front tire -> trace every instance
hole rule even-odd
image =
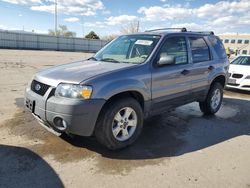
[[[223,95],[223,87],[220,83],[216,82],[212,84],[205,101],[199,103],[200,108],[202,112],[206,115],[212,115],[216,113],[220,108],[222,103]]]
[[[134,98],[124,98],[109,102],[104,108],[101,113],[96,125],[95,130],[95,135],[98,141],[103,145],[109,149],[114,150],[121,149],[126,147],[130,145],[137,139],[141,132],[143,125],[143,112],[141,106]]]

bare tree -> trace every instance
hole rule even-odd
[[[75,37],[76,35],[76,33],[68,30],[67,26],[63,25],[59,25],[59,29],[55,32],[55,31],[50,29],[48,32],[49,35],[56,36],[72,37]]]
[[[134,21],[132,22],[131,22],[121,28],[120,32],[123,34],[127,34],[140,32],[139,31],[139,21]]]
[[[112,34],[102,37],[102,40],[104,40],[109,42],[118,37],[119,36],[115,34]]]

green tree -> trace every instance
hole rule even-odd
[[[48,32],[49,35],[56,36],[71,37],[76,37],[76,33],[68,30],[67,26],[63,25],[59,25],[59,28],[56,33],[55,31],[50,29]]]
[[[90,32],[90,33],[85,36],[85,38],[90,39],[100,39],[100,37],[93,31]]]

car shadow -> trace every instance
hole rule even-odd
[[[77,136],[72,138],[64,135],[62,138],[76,147],[85,148],[98,153],[105,157],[113,159],[133,160],[152,159],[177,156],[192,152],[198,151],[242,135],[250,135],[250,119],[249,117],[250,101],[238,99],[233,99],[225,98],[224,100],[222,109],[214,116],[204,116],[199,110],[198,104],[194,103],[180,107],[173,111],[149,119],[145,121],[142,133],[138,140],[131,146],[125,149],[118,151],[110,151],[101,146],[94,138],[86,138]]]
[[[4,145],[0,145],[0,187],[14,187],[12,188],[19,187],[17,188],[24,187],[56,187],[60,188],[64,186],[60,179],[56,173],[50,165],[39,156],[30,150],[25,148],[10,146]]]

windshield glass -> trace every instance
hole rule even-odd
[[[97,53],[93,58],[99,61],[108,61],[118,63],[132,63],[139,64],[145,62],[145,61],[149,56],[153,50],[160,38],[160,36],[156,35],[130,35],[126,36],[122,36],[113,41]]]
[[[233,60],[231,64],[240,65],[250,65],[250,57],[246,57],[243,56],[241,57],[236,58],[234,61]]]

